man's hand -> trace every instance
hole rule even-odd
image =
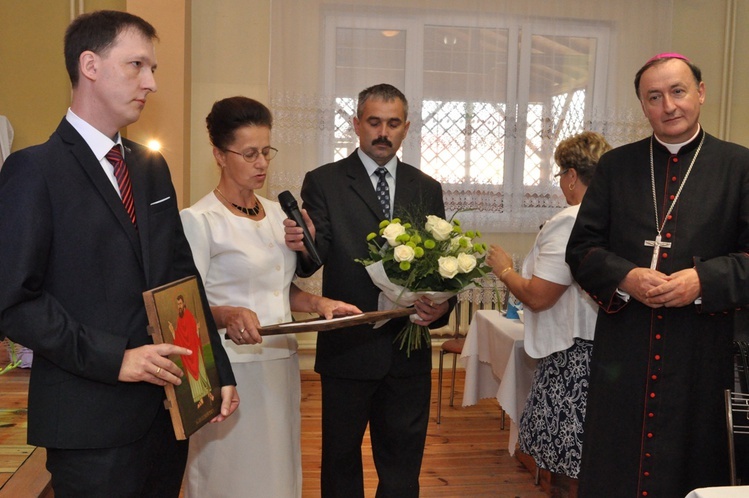
[[[701,294],[701,286],[697,272],[694,268],[688,268],[674,273],[665,278],[667,281],[651,289],[646,292],[646,299],[655,305],[669,307],[682,307],[693,303]]]
[[[186,355],[193,354],[189,349],[169,344],[150,344],[125,351],[118,379],[123,382],[149,382],[157,385],[164,386],[168,383],[180,386],[183,372],[175,363],[168,359],[168,356],[173,354]]]
[[[668,276],[658,271],[647,268],[638,267],[631,270],[619,284],[619,288],[623,291],[627,293],[633,298],[652,308],[659,308],[664,304],[651,301],[648,297],[648,292],[667,282]]]
[[[240,400],[235,386],[231,385],[221,387],[221,395],[222,399],[221,408],[221,413],[213,418],[210,422],[215,423],[222,422],[232,414],[236,410],[240,403]]]
[[[359,308],[354,305],[340,301],[330,299],[321,296],[316,302],[315,308],[318,315],[327,319],[331,319],[335,317],[349,316],[363,313]]]
[[[418,325],[427,326],[444,315],[449,309],[449,305],[448,301],[439,304],[435,303],[425,296],[424,296],[414,303],[418,317],[421,319],[413,322]]]

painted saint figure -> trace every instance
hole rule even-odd
[[[200,337],[199,325],[190,311],[185,304],[183,295],[178,295],[177,300],[178,317],[176,330],[170,321],[169,328],[174,337],[174,344],[191,350],[194,354],[181,356],[182,360],[194,401],[199,409],[203,404],[206,395],[212,400],[211,385],[206,373],[202,343]]]

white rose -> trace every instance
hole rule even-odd
[[[450,243],[449,252],[453,252],[459,249],[460,247],[460,241],[462,237],[460,236],[455,236],[450,239]]]
[[[440,257],[438,260],[439,270],[439,274],[444,278],[450,279],[456,276],[458,272],[458,261],[456,257],[450,256],[445,257]]]
[[[464,253],[460,253],[457,257],[457,263],[460,273],[468,273],[472,271],[476,267],[477,261],[475,256],[471,254]]]
[[[397,262],[410,262],[415,258],[415,253],[413,248],[407,245],[400,245],[394,248],[394,260]]]
[[[390,223],[383,231],[383,236],[391,247],[395,247],[400,245],[401,243],[395,240],[397,237],[405,233],[406,233],[406,229],[399,223]]]
[[[438,241],[443,241],[449,239],[453,229],[452,224],[443,219],[433,215],[428,215],[425,225],[425,229]]]

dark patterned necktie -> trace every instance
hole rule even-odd
[[[132,188],[128,170],[121,151],[120,146],[116,144],[106,155],[106,159],[114,166],[114,174],[117,180],[121,198],[124,206],[133,225],[137,227]]]
[[[377,197],[380,203],[383,214],[386,219],[390,219],[390,196],[388,184],[386,180],[387,170],[385,167],[379,166],[375,172],[379,179],[377,183],[376,190]]]

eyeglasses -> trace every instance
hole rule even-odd
[[[561,171],[560,172],[553,175],[556,179],[556,177],[560,177],[569,172],[571,168],[568,168]]]
[[[242,156],[246,162],[251,163],[255,162],[258,158],[261,153],[267,161],[271,161],[276,155],[278,151],[276,148],[268,146],[269,147],[265,147],[261,150],[257,148],[251,148],[243,153],[227,149],[224,149],[225,152],[230,152]]]

